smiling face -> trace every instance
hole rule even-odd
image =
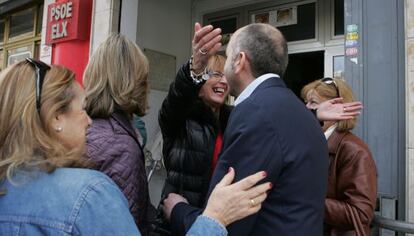
[[[219,55],[216,55],[209,59],[209,63],[207,67],[208,75],[209,73],[209,78],[206,82],[201,88],[199,93],[199,97],[209,106],[213,109],[213,111],[223,105],[227,96],[229,91],[229,87],[226,78],[223,73],[224,68],[225,58]]]

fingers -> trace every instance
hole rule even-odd
[[[216,186],[217,187],[221,187],[226,186],[231,184],[234,179],[235,173],[233,168],[231,167],[230,166],[229,171]]]
[[[200,23],[196,22],[195,24],[194,31],[195,32],[199,31],[202,27]]]
[[[348,112],[352,112],[361,110],[363,108],[362,103],[358,102],[354,102],[356,103],[350,103],[344,104],[344,111]]]
[[[341,118],[350,117],[352,117],[348,119],[350,119],[354,118],[354,117],[359,115],[362,113],[358,111],[354,112],[346,112],[345,114],[341,115]]]
[[[256,198],[256,197],[266,193],[266,192],[272,188],[272,184],[269,182],[267,182],[254,187],[248,190],[247,191],[247,196],[250,198],[248,199],[252,199]]]
[[[341,103],[343,102],[343,98],[341,97],[337,98],[331,99],[328,101],[332,104]]]
[[[216,44],[215,44],[211,50],[210,48],[209,54],[211,55],[215,55],[220,49],[222,45],[220,42]]]
[[[234,187],[242,190],[246,190],[250,188],[260,181],[260,180],[264,179],[267,175],[265,171],[261,171],[249,176],[241,180],[234,184]]]
[[[221,41],[221,37],[223,37],[219,34],[221,33],[221,29],[220,28],[216,28],[210,32],[208,32],[201,37],[198,42],[195,46],[195,50],[203,49],[201,50],[206,51],[207,51],[213,47],[213,46]]]
[[[251,207],[254,207],[258,205],[261,205],[262,201],[263,203],[267,197],[267,193],[263,193],[259,195],[254,198],[252,198],[253,201],[255,205]]]
[[[200,29],[196,31],[195,32],[194,38],[193,39],[193,43],[198,44],[200,40],[208,34],[213,30],[213,26],[211,25],[207,25],[209,26],[205,26]]]
[[[246,216],[248,216],[256,213],[260,210],[262,205],[260,204],[257,205],[249,208],[247,213]]]
[[[348,106],[346,107],[351,106],[361,106],[362,108],[362,102],[356,101],[358,102],[354,102],[344,103],[344,106]]]
[[[212,39],[206,43],[204,45],[200,46],[200,49],[207,51],[212,55],[214,53],[211,53],[211,49],[215,47],[218,44],[220,44],[221,47],[221,40],[222,36],[220,35],[215,36],[213,39]],[[201,45],[201,40],[200,43]]]

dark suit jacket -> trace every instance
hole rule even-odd
[[[323,223],[324,203],[327,185],[328,155],[327,144],[319,124],[311,112],[307,110],[303,103],[288,89],[280,78],[270,78],[258,86],[251,96],[235,107],[230,117],[224,137],[222,152],[210,183],[210,193],[215,186],[227,172],[229,167],[234,167],[236,174],[235,182],[262,169],[269,173],[265,181],[271,181],[274,186],[258,213],[236,222],[228,226],[229,235],[278,235],[319,236],[323,234]],[[196,217],[201,211],[181,202],[172,211],[172,221],[183,224],[183,232],[174,232],[181,235],[189,228]]]

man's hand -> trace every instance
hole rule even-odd
[[[337,98],[328,100],[319,104],[317,108],[317,119],[321,121],[332,121],[347,120],[352,119],[359,115],[361,110],[363,107],[361,102],[342,103],[343,99],[341,98]]]
[[[166,199],[164,199],[163,204],[163,209],[165,217],[169,220],[170,219],[172,210],[175,206],[177,204],[181,202],[188,203],[187,199],[183,197],[180,195],[174,193],[170,193]]]

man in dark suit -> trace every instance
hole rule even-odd
[[[237,181],[262,169],[267,172],[267,181],[273,182],[274,186],[258,213],[236,222],[228,226],[229,235],[295,235],[318,236],[322,235],[324,204],[327,183],[328,153],[326,141],[316,118],[308,111],[303,103],[285,85],[281,78],[286,69],[288,62],[287,44],[282,34],[275,28],[267,24],[251,24],[236,31],[229,42],[226,53],[227,57],[225,68],[225,75],[230,86],[230,92],[237,98],[224,135],[222,151],[210,183],[210,192],[227,172],[230,166],[235,168]],[[189,228],[200,211],[183,202],[177,203],[175,196],[171,196],[164,201],[167,208],[173,207],[170,220],[176,225],[181,223],[183,227],[183,232]],[[255,206],[255,198],[246,203]]]

